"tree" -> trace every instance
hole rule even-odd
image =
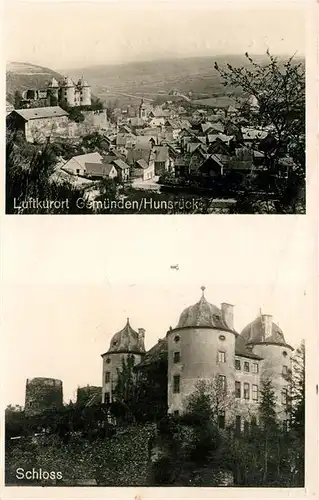
[[[222,385],[221,378],[217,377],[215,379],[209,380],[202,379],[197,382],[193,393],[189,395],[186,404],[186,414],[200,421],[207,420],[213,421],[215,425],[219,425],[220,416],[223,416],[226,412],[231,413],[233,412],[233,399],[231,394]]]
[[[55,180],[53,176],[57,158],[55,151],[50,142],[50,136],[46,139],[45,143],[38,145],[28,143],[20,133],[7,130],[6,151],[6,213],[28,213],[86,213],[89,211],[86,207],[81,209],[77,207],[76,200],[84,197],[84,189],[73,185],[66,181],[61,181]],[[22,206],[22,202],[29,199],[47,201],[48,205],[38,207],[37,204],[25,207]],[[67,198],[68,204],[64,203]],[[55,203],[50,206],[50,202]]]
[[[113,397],[115,401],[122,404],[127,411],[126,418],[128,420],[135,420],[135,416],[134,416],[137,397],[137,386],[136,375],[134,371],[135,364],[135,360],[134,355],[128,355],[127,357],[122,359],[122,364],[121,369],[117,368],[117,381],[115,387],[113,391]]]
[[[229,64],[226,69],[220,67],[215,62],[215,69],[219,72],[224,86],[240,87],[247,96],[253,96],[259,104],[256,110],[245,104],[242,111],[249,123],[255,126],[267,127],[272,135],[271,148],[266,143],[262,146],[265,153],[265,163],[268,174],[268,190],[274,200],[276,211],[282,213],[294,213],[302,208],[299,201],[303,199],[305,184],[305,71],[303,62],[296,63],[293,56],[284,62],[273,56],[267,51],[268,62],[264,64],[257,63],[246,53],[248,66],[236,68]],[[287,177],[281,178],[277,175],[280,170],[280,158],[288,154],[293,158],[294,164],[290,169]]]
[[[297,432],[300,437],[304,438],[305,420],[305,342],[303,340],[292,358],[292,373],[290,378],[291,388],[291,400],[290,404],[291,408],[290,413],[290,426]]]
[[[21,92],[17,90],[14,94],[14,108],[16,109],[20,109],[22,105],[22,100],[23,100]]]

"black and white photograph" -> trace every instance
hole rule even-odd
[[[143,2],[135,0],[126,2],[22,2],[5,1],[6,74],[6,214],[304,214],[306,210],[305,120],[306,10],[308,2],[183,2]]]
[[[234,250],[232,232],[237,222],[228,218],[215,223],[215,232],[225,231],[223,240],[216,241],[212,235],[201,244],[201,260],[192,239],[199,241],[204,224],[190,234],[187,223],[179,225],[179,237],[174,226],[165,229],[172,246],[160,249],[160,235],[148,244],[147,235],[153,220],[138,225],[146,230],[135,241],[133,228],[127,226],[106,248],[107,235],[100,235],[98,242],[87,237],[83,249],[87,264],[77,250],[82,238],[82,226],[77,226],[63,248],[56,243],[52,224],[48,223],[46,238],[36,249],[29,243],[4,273],[3,327],[6,332],[6,355],[10,362],[6,364],[5,403],[5,479],[7,487],[52,486],[127,486],[304,488],[305,484],[305,403],[306,370],[305,361],[316,349],[310,296],[311,258],[304,219],[281,219],[274,231],[270,218],[253,233],[249,228],[242,228],[243,241]],[[17,224],[6,244],[6,252],[24,240]],[[141,257],[141,250],[147,242],[148,252]]]

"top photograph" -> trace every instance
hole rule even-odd
[[[306,213],[305,118],[305,40],[306,10],[298,3],[286,3],[249,5],[159,2],[58,2],[54,3],[8,2],[5,8],[6,120],[6,172],[5,209],[7,214],[53,214],[117,215],[152,214],[302,214]]]

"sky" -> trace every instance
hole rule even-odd
[[[142,2],[135,0],[125,1],[87,2],[19,2],[12,0],[6,2],[5,35],[6,61],[27,62],[41,65],[58,70],[89,66],[97,64],[115,64],[132,61],[184,57],[232,54],[243,54],[247,51],[253,54],[265,53],[267,49],[276,54],[305,54],[305,29],[304,2],[282,2],[270,3],[256,2],[247,4],[243,2],[223,3],[198,1],[189,3],[175,0],[158,2],[154,1]]]
[[[312,315],[314,310],[315,262],[316,248],[307,217],[299,216],[160,216],[26,217],[2,219],[2,308],[3,356],[4,404],[24,404],[25,379],[40,376],[57,378],[63,381],[65,402],[74,399],[77,387],[88,384],[101,385],[102,371],[102,359],[100,355],[108,350],[112,335],[124,327],[128,316],[134,329],[145,328],[147,350],[165,335],[170,326],[175,327],[184,308],[200,300],[202,284],[207,287],[205,293],[208,301],[218,306],[223,302],[234,303],[234,326],[239,332],[258,315],[260,308],[264,314],[272,314],[274,320],[283,330],[287,342],[296,348],[303,337],[314,342]],[[173,270],[169,266],[179,264],[179,271]]]

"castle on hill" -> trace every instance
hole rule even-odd
[[[30,89],[23,92],[22,97],[25,105],[33,106],[33,104],[42,105],[69,107],[82,106],[91,106],[91,87],[83,77],[79,79],[77,83],[74,83],[70,77],[66,76],[58,82],[54,77],[44,89]]]
[[[135,331],[130,324],[129,319],[123,329],[113,335],[108,351],[102,354],[103,363],[102,402],[107,403],[114,401],[114,391],[123,361],[130,357],[134,357],[136,370],[142,370],[151,365],[164,352],[167,357],[167,405],[169,414],[181,415],[185,412],[189,396],[195,391],[199,381],[217,381],[219,389],[225,394],[224,400],[229,399],[218,418],[221,427],[234,421],[236,425],[242,428],[253,420],[258,421],[258,409],[260,401],[260,388],[263,380],[270,379],[274,389],[276,400],[276,412],[279,420],[283,422],[287,419],[286,411],[289,391],[288,374],[291,373],[293,348],[286,342],[283,332],[269,314],[261,314],[244,328],[240,334],[234,329],[234,307],[226,302],[219,307],[208,302],[204,293],[205,287],[202,287],[202,295],[197,303],[188,307],[181,313],[177,326],[168,330],[165,337],[149,350],[145,351],[145,330],[141,328]]]

